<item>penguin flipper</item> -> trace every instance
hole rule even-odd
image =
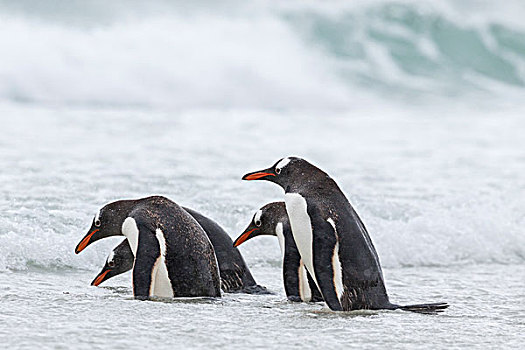
[[[337,239],[335,230],[320,214],[318,209],[314,206],[308,206],[308,213],[311,219],[311,223],[313,230],[314,266],[314,272],[317,283],[321,293],[325,301],[331,310],[336,311],[344,311],[341,302],[337,294],[335,285],[333,260]]]
[[[239,272],[236,270],[224,270],[224,269],[220,271],[221,284],[221,288],[224,292],[229,293],[235,292],[241,290],[243,287],[243,282]]]
[[[273,294],[266,289],[266,287],[253,283],[246,284],[244,278],[246,270],[234,263],[235,269],[220,270],[221,285],[221,289],[226,293],[235,293],[258,294]]]
[[[147,225],[137,220],[137,227],[139,231],[139,242],[135,259],[135,263],[133,269],[133,290],[135,299],[148,300],[150,295],[152,282],[152,272],[155,266],[156,261],[160,255],[160,247],[158,241],[155,236],[155,231]]]

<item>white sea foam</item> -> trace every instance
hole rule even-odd
[[[0,99],[51,104],[64,104],[175,107],[199,106],[222,107],[285,107],[289,105],[303,105],[307,107],[332,104],[341,106],[345,98],[344,91],[323,67],[322,56],[306,49],[283,23],[274,18],[230,19],[204,14],[188,18],[181,16],[161,16],[130,22],[122,21],[103,28],[89,29],[64,27],[50,23],[38,24],[19,18],[4,18],[0,42],[4,49],[0,61],[0,73],[4,78],[0,84]]]

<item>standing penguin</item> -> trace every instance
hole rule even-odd
[[[200,225],[182,208],[167,198],[158,195],[136,200],[123,200],[107,204],[96,214],[88,233],[75,248],[77,255],[90,244],[104,237],[122,235],[126,237],[134,257],[133,274],[133,288],[134,296],[139,299],[146,299],[151,296],[166,297],[192,297],[203,296],[220,297],[220,281],[215,254],[211,243]]]
[[[280,185],[285,191],[285,203],[291,226],[293,236],[302,259],[307,269],[312,275],[330,309],[337,311],[343,311],[362,309],[401,309],[419,312],[432,312],[446,308],[448,304],[443,303],[401,306],[390,303],[386,290],[379,260],[376,250],[363,223],[338,186],[330,176],[305,160],[297,157],[288,157],[278,161],[270,168],[244,175],[242,180],[267,180]]]
[[[233,242],[230,237],[221,226],[209,218],[190,208],[181,207],[195,219],[204,230],[213,246],[216,255],[221,281],[221,289],[225,292],[240,292],[252,294],[265,294],[269,293],[265,287],[257,285],[239,250],[233,246]],[[112,250],[108,257],[104,266],[100,272],[95,278],[91,284],[97,286],[108,279],[128,271],[132,269],[133,265],[134,257],[126,238],[122,243]]]
[[[300,256],[293,238],[289,221],[284,202],[274,202],[265,205],[255,213],[251,222],[245,230],[234,242],[235,247],[252,238],[261,235],[270,235],[277,236],[283,258],[283,278],[285,290],[288,299],[291,301],[315,302],[323,300],[321,294],[318,289],[309,273],[305,268]]]

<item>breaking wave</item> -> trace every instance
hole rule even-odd
[[[108,106],[131,106],[163,108],[346,108],[378,98],[410,100],[458,97],[470,99],[523,97],[525,90],[525,29],[521,20],[525,14],[525,5],[518,1],[508,1],[504,6],[486,1],[444,1],[439,4],[429,1],[383,1],[338,2],[296,1],[281,3],[226,1],[219,5],[204,0],[189,5],[182,2],[152,1],[147,4],[115,0],[110,5],[102,1],[49,1],[43,6],[37,1],[1,1],[0,6],[2,29],[0,36],[0,101],[53,105]]]

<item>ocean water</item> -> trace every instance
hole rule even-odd
[[[506,1],[504,5],[488,1],[375,1],[213,2],[68,1],[0,1],[0,248],[0,344],[6,348],[220,348],[310,348],[321,347],[420,348],[519,348],[525,339],[525,29],[525,5],[520,1]],[[452,306],[441,315],[421,315],[398,311],[333,313],[323,304],[287,303],[282,284],[278,243],[271,237],[256,238],[239,247],[258,282],[276,294],[266,295],[224,294],[223,298],[141,302],[133,300],[129,273],[106,282],[99,288],[88,286],[120,238],[103,239],[76,256],[73,248],[85,234],[96,211],[110,201],[159,194],[214,218],[235,239],[261,205],[284,198],[281,189],[270,183],[240,181],[242,174],[265,167],[288,155],[302,156],[328,172],[339,184],[367,226],[379,254],[391,300],[397,304],[446,301]]]

